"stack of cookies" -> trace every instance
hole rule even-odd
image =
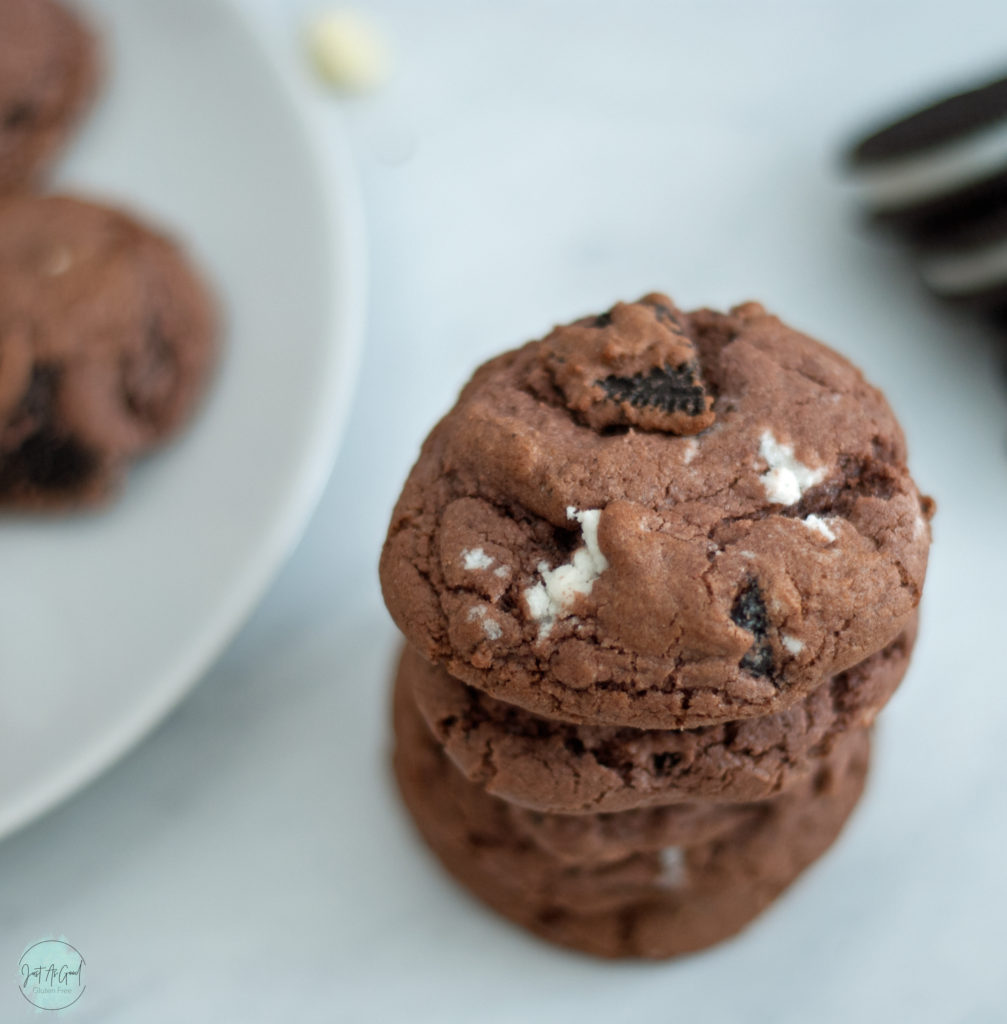
[[[403,798],[422,834],[452,874],[500,913],[555,942],[600,955],[665,957],[705,947],[737,932],[831,844],[859,798],[867,771],[870,724],[903,677],[910,656],[930,540],[931,501],[920,496],[908,472],[904,438],[884,398],[845,359],[750,303],[726,313],[680,311],[661,294],[568,325],[482,366],[428,438],[396,506],[380,564],[385,600],[408,640],[395,685],[396,772]]]

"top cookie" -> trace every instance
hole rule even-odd
[[[94,93],[97,77],[97,62],[94,41],[79,20],[63,6],[50,0],[1,0],[0,5],[0,194],[28,185],[61,144]]]
[[[683,314],[665,296],[651,295],[566,327],[484,364],[427,439],[394,511],[380,566],[385,600],[398,625],[424,655],[471,685],[543,716],[575,722],[655,728],[689,728],[776,712],[796,703],[826,678],[866,658],[899,635],[918,603],[926,566],[933,503],[919,495],[907,469],[904,437],[884,398],[843,358],[749,302],[726,315],[706,310]]]

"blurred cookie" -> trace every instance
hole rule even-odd
[[[920,496],[907,470],[904,437],[883,396],[845,359],[750,303],[728,313],[679,311],[664,295],[650,295],[554,332],[479,367],[454,407],[428,437],[395,509],[380,564],[384,598],[397,624],[425,657],[476,688],[541,716],[574,722],[654,729],[689,728],[772,714],[794,706],[822,683],[893,641],[909,622],[919,598],[927,560],[932,504]]]
[[[97,81],[97,63],[95,42],[78,17],[62,4],[49,0],[1,0],[0,5],[0,194],[30,185],[56,153],[93,96]]]
[[[449,872],[498,912],[550,941],[601,956],[662,958],[698,950],[731,936],[752,920],[834,841],[861,794],[866,773],[869,747],[866,730],[852,733],[813,777],[792,792],[761,805],[748,818],[723,834],[692,844],[631,853],[621,859],[579,863],[556,857],[514,829],[510,806],[465,781],[433,740],[410,724],[408,703],[399,699],[396,706],[396,773],[401,793],[417,827]]]
[[[118,210],[72,198],[23,195],[0,200],[0,506],[64,508],[103,499],[118,485],[129,461],[172,435],[191,414],[204,388],[215,358],[215,317],[206,288],[182,252],[171,242]]]
[[[412,648],[402,652],[397,685],[409,688],[429,728],[465,777],[490,793],[536,811],[576,814],[616,811],[699,800],[717,802],[761,800],[781,792],[812,773],[844,733],[870,725],[899,684],[907,668],[915,636],[915,619],[897,640],[863,662],[835,676],[791,708],[768,716],[685,730],[651,730],[568,724],[545,719],[493,698],[448,676],[443,669],[425,662]]]
[[[955,230],[962,222],[983,220],[990,206],[1000,203],[1007,192],[1007,78],[1001,78],[932,102],[901,117],[875,131],[851,147],[847,162],[866,206],[876,220],[920,239],[938,237],[947,229]]]

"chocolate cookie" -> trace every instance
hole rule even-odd
[[[501,813],[508,815],[512,834],[528,839],[557,859],[573,862],[602,862],[620,859],[636,852],[661,850],[669,846],[705,842],[742,824],[759,811],[756,803],[681,802],[612,813],[546,813],[507,800]],[[417,705],[408,672],[400,670],[411,660],[404,655],[394,688],[395,726],[399,742],[410,746],[440,744],[437,736],[432,734]],[[476,800],[474,814],[485,805],[483,785],[470,777],[477,785],[455,786],[456,798],[461,801]]]
[[[484,793],[461,777],[431,737],[408,726],[408,703],[398,701],[395,768],[401,792],[418,828],[448,870],[496,911],[551,941],[600,956],[666,957],[701,949],[736,933],[767,906],[832,843],[862,792],[869,748],[866,730],[851,734],[814,776],[794,791],[760,805],[754,814],[724,834],[689,845],[636,853],[614,861],[575,863],[558,859],[514,829],[508,804]]]
[[[0,194],[27,186],[55,154],[91,99],[97,82],[97,62],[94,41],[78,18],[65,7],[51,0],[1,0],[0,5]]]
[[[920,596],[929,548],[932,503],[919,495],[906,467],[905,439],[886,402],[845,359],[749,303],[728,313],[678,311],[665,296],[651,295],[591,320],[582,320],[483,365],[426,441],[395,509],[380,564],[384,597],[397,624],[423,655],[474,687],[539,715],[573,722],[667,729],[690,728],[779,712],[798,703],[820,684],[892,642],[907,625]]]
[[[171,435],[189,416],[206,383],[215,355],[214,315],[206,289],[180,250],[172,243],[119,211],[76,199],[25,195],[0,200],[0,506],[65,507],[102,499],[119,483],[128,461]]]
[[[765,717],[685,730],[653,730],[565,724],[543,718],[497,700],[454,679],[407,647],[400,661],[398,685],[410,688],[429,728],[464,775],[490,793],[537,811],[582,814],[662,805],[682,801],[751,801],[773,796],[813,772],[844,732],[869,726],[899,684],[907,668],[915,636],[915,617],[897,640],[863,662],[835,676],[791,708]]]

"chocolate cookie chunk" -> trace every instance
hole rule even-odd
[[[793,707],[768,716],[685,730],[651,730],[567,724],[541,718],[457,681],[407,648],[401,658],[397,684],[410,688],[429,727],[463,775],[490,793],[536,811],[581,814],[665,805],[681,801],[753,801],[773,796],[813,773],[845,732],[869,726],[897,687],[906,671],[915,637],[915,619],[907,631],[880,652],[829,680]]]
[[[713,400],[702,381],[695,344],[684,329],[676,311],[662,295],[653,294],[634,304],[619,303],[610,312],[555,329],[543,342],[539,353],[541,374],[532,386],[548,401],[554,389],[558,389],[567,408],[595,430],[621,425],[681,435],[698,434],[714,423]]]
[[[20,188],[31,182],[58,149],[92,97],[97,79],[95,42],[76,16],[54,0],[1,0],[0,5],[0,194]]]
[[[176,245],[118,211],[76,199],[24,195],[0,200],[0,506],[65,507],[102,499],[118,484],[128,461],[171,435],[188,418],[206,383],[215,353],[214,317],[206,289]]]
[[[580,321],[573,335],[561,330],[483,365],[426,441],[395,509],[380,564],[384,597],[397,624],[421,653],[470,685],[541,716],[575,722],[665,729],[688,728],[777,713],[796,704],[822,683],[893,641],[909,622],[921,592],[929,546],[932,503],[920,497],[906,467],[905,439],[886,402],[845,359],[749,303],[725,315],[706,310],[683,314],[664,296],[649,296],[634,308],[616,306],[599,328]],[[591,332],[617,330],[608,376],[629,379],[638,376],[662,307],[675,322],[662,346],[687,339],[696,358],[685,358],[717,418],[711,428],[692,436],[595,417],[606,403],[579,387],[598,373]],[[584,331],[589,354],[567,380],[562,373]],[[638,330],[638,347],[624,339]]]
[[[865,730],[852,733],[813,777],[793,791],[759,806],[749,817],[723,834],[691,844],[632,853],[620,859],[578,863],[556,857],[515,829],[509,804],[484,793],[460,776],[432,739],[410,725],[408,704],[398,701],[395,770],[402,795],[421,833],[450,873],[498,912],[550,941],[604,957],[667,957],[701,949],[736,933],[764,909],[833,842],[863,790],[869,742]]]

